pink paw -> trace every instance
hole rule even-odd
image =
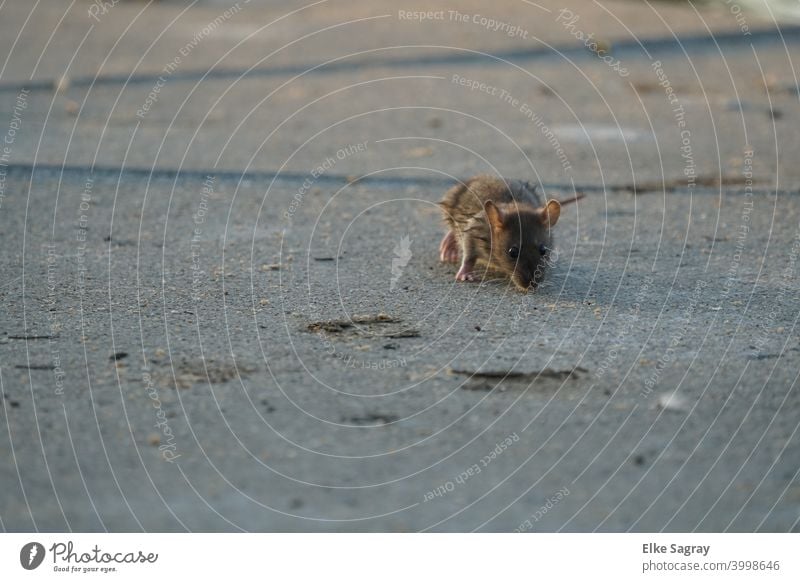
[[[457,242],[453,233],[450,230],[443,238],[440,244],[440,260],[443,262],[458,262],[459,251]]]
[[[478,275],[471,270],[462,265],[462,266],[456,275],[456,281],[475,281]]]

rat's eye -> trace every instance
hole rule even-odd
[[[518,246],[513,246],[509,248],[507,252],[510,257],[514,259],[518,258],[519,254],[519,250]]]
[[[539,252],[541,256],[545,256],[547,253],[549,249],[543,244],[539,245]]]

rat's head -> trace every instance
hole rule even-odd
[[[484,208],[491,231],[491,263],[494,268],[508,275],[516,286],[524,291],[535,288],[542,279],[552,251],[552,241],[551,230],[558,220],[561,207],[559,202],[551,199],[543,207],[537,208],[533,206],[520,204],[496,204],[490,200],[485,203]]]

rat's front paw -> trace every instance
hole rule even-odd
[[[474,271],[473,273],[471,265],[468,267],[463,264],[456,275],[456,281],[473,281],[477,280],[478,276]]]
[[[459,253],[458,245],[455,237],[452,231],[449,231],[443,238],[440,244],[440,260],[443,262],[449,262],[454,263],[458,261]]]
[[[459,258],[459,252],[457,247],[447,249],[442,252],[440,259],[444,262],[453,263],[457,263]]]

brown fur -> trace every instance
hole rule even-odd
[[[546,254],[552,247],[552,228],[557,222],[560,212],[560,203],[551,199],[545,204],[532,186],[525,182],[515,180],[509,181],[489,175],[479,175],[455,186],[446,192],[440,204],[443,210],[445,222],[455,237],[461,252],[462,264],[459,275],[465,270],[472,272],[474,266],[479,265],[489,272],[509,277],[516,286],[524,290],[535,287],[542,278],[547,263]],[[518,257],[512,258],[508,252],[513,246],[519,250]],[[544,255],[539,251],[543,246],[546,250]]]

